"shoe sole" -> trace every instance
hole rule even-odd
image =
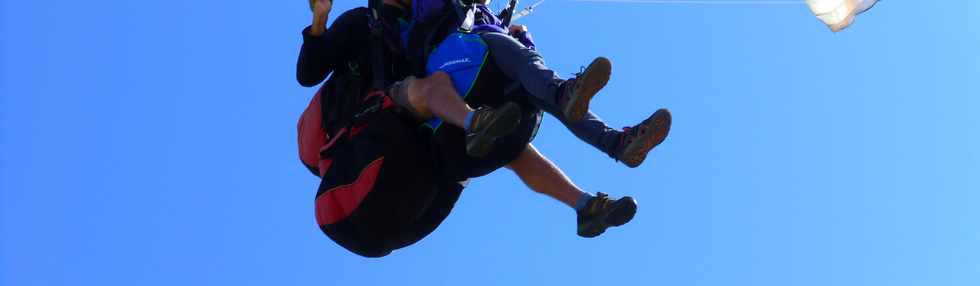
[[[477,137],[467,142],[466,147],[467,156],[475,157],[485,157],[492,149],[493,144],[497,138],[501,137],[510,133],[516,128],[520,121],[521,109],[516,103],[508,102],[498,108],[495,112],[500,112],[500,116],[494,118],[488,123],[489,127],[474,136]]]
[[[582,120],[589,109],[589,105],[591,100],[609,81],[611,74],[611,61],[604,57],[598,57],[588,67],[584,73],[585,77],[579,79],[581,88],[570,101],[564,111],[567,120],[571,122],[576,122]]]
[[[661,144],[668,136],[672,122],[672,117],[668,109],[660,109],[653,114],[650,119],[642,126],[643,130],[653,131],[641,135],[635,142],[642,142],[639,144],[633,144],[627,147],[623,152],[624,156],[621,160],[624,164],[631,168],[636,168],[642,164],[650,150]]]
[[[617,206],[610,211],[601,216],[592,224],[585,228],[586,231],[578,233],[581,237],[592,238],[601,235],[610,227],[616,227],[621,226],[631,221],[634,217],[638,207],[636,200],[628,196],[626,196],[617,201]]]

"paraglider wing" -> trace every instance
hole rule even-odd
[[[857,13],[855,14],[860,14],[872,8],[879,0],[858,0],[859,3],[857,7]]]
[[[516,21],[516,20],[524,17],[527,16],[533,12],[536,7],[544,2],[544,0],[541,0],[531,5],[526,7],[520,11],[513,15],[512,21]]]
[[[813,14],[833,31],[838,32],[846,28],[852,24],[856,15],[861,13],[871,8],[879,0],[805,0]]]

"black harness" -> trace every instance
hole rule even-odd
[[[385,101],[383,93],[386,87],[386,74],[389,70],[389,66],[387,52],[400,53],[397,44],[393,44],[389,32],[388,26],[382,17],[383,0],[369,0],[368,12],[366,14],[369,31],[368,53],[348,61],[345,74],[336,74],[337,78],[332,77],[325,85],[321,105],[323,112],[323,127],[327,134],[334,135],[360,121],[372,113],[385,109]],[[369,62],[370,79],[367,85],[359,62]]]

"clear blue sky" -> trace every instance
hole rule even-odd
[[[0,156],[2,199],[0,245],[0,285],[593,285],[978,285],[980,278],[980,63],[980,1],[884,1],[845,32],[833,35],[801,5],[740,6],[619,4],[550,0],[526,21],[552,67],[569,75],[597,54],[614,59],[614,79],[594,103],[594,109],[617,127],[632,124],[659,107],[670,107],[675,116],[671,138],[639,169],[628,169],[588,148],[549,117],[535,143],[585,189],[637,197],[641,207],[633,223],[591,240],[576,237],[573,211],[527,189],[507,170],[476,180],[465,192],[451,217],[429,238],[380,260],[359,258],[335,245],[316,228],[312,206],[317,180],[298,163],[294,123],[314,90],[300,87],[293,78],[301,30],[311,19],[305,1],[3,1],[0,7]],[[363,2],[338,1],[334,15]]]

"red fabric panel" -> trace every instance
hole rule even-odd
[[[393,107],[395,104],[391,97],[385,96],[383,99],[383,101],[382,108],[385,109]]]
[[[364,131],[367,126],[368,125],[361,123],[363,124],[357,124],[351,127],[350,135],[348,136],[352,137],[355,137],[363,131]]]
[[[317,223],[321,226],[333,224],[349,216],[372,190],[379,174],[385,157],[381,157],[371,163],[363,169],[356,180],[350,184],[339,186],[322,193],[319,197],[316,198],[315,209]]]
[[[320,99],[320,92],[318,92],[311,100],[308,106],[301,116],[297,124],[299,155],[301,160],[307,167],[314,167],[319,165],[319,156],[321,148],[327,141],[327,136],[322,127],[322,115]]]
[[[370,100],[370,99],[374,97],[381,96],[382,98],[382,109],[386,109],[394,106],[395,104],[393,100],[383,91],[376,91],[378,90],[370,92],[364,97],[364,101]]]
[[[319,177],[322,178],[329,169],[333,162],[333,158],[327,158],[329,159],[324,159],[319,161],[318,169],[319,173]]]
[[[338,139],[343,137],[345,134],[347,129],[345,128],[337,132],[337,134],[328,142],[320,148],[318,154],[321,154],[335,145]],[[332,163],[333,159],[331,158],[321,158],[319,161],[318,168],[319,174],[322,179],[326,172],[329,168]]]

